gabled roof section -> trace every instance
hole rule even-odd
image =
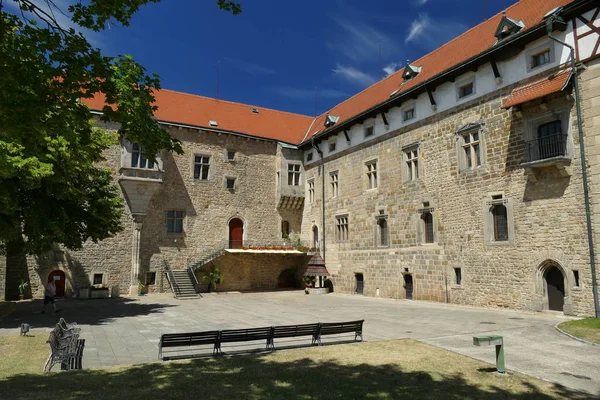
[[[154,93],[155,97],[155,104],[159,107],[154,116],[161,122],[167,122],[196,127],[235,133],[294,144],[300,143],[314,118],[312,117],[227,101],[215,99],[163,89]],[[84,103],[94,110],[101,111],[104,105],[104,96],[98,95],[92,99],[85,99]],[[211,121],[217,123],[216,127]]]
[[[567,68],[548,76],[525,85],[515,88],[504,102],[501,107],[506,109],[561,91],[567,87],[573,74],[571,68]]]
[[[552,9],[569,4],[572,0],[521,0],[507,9],[505,15],[500,13],[478,25],[437,49],[412,63],[412,65],[417,65],[421,68],[421,72],[411,80],[404,82],[403,75],[404,69],[396,72],[329,110],[328,114],[339,116],[339,121],[332,127],[327,129],[319,134],[320,136],[343,125],[347,121],[388,100],[400,97],[404,93],[443,73],[492,48],[497,41],[495,33],[501,21],[505,16],[515,21],[522,21],[524,26],[519,33],[524,32],[541,23],[545,15]],[[316,119],[314,126],[324,126],[325,113]],[[305,143],[311,139],[311,134],[305,139]]]
[[[417,76],[421,71],[421,67],[409,64],[411,63],[407,59],[407,63],[402,74],[404,81],[410,80],[411,79]]]
[[[526,26],[521,20],[517,20],[510,18],[506,16],[506,12],[503,12],[503,15],[494,35],[497,39],[499,41],[503,40],[509,36],[518,32]]]

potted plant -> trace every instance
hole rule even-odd
[[[213,266],[210,271],[204,274],[202,278],[203,282],[204,280],[208,281],[208,290],[209,294],[211,292],[213,288],[216,289],[216,285],[222,282],[223,280],[223,274],[220,269],[216,266]]]
[[[22,300],[24,300],[25,296],[25,292],[27,288],[29,285],[30,284],[23,279],[22,278],[18,286],[19,295],[19,299]]]
[[[138,281],[137,288],[137,292],[138,296],[141,296],[145,294],[144,292],[146,287],[141,281]]]

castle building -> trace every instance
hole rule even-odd
[[[171,291],[183,296],[187,287],[204,290],[203,273],[218,265],[224,276],[218,290],[262,290],[293,286],[314,250],[324,257],[335,292],[527,310],[554,310],[573,315],[594,315],[592,255],[600,240],[600,178],[600,3],[589,0],[522,0],[423,57],[315,118],[165,90],[156,93],[157,120],[183,144],[184,155],[163,153],[152,163],[138,144],[123,142],[106,153],[106,161],[121,189],[126,211],[123,216],[124,232],[101,242],[88,244],[79,252],[58,248],[50,254],[27,258],[26,267],[7,256],[4,269],[6,297],[13,295],[19,268],[27,268],[34,292],[50,278],[63,282],[66,295],[79,295],[81,289],[106,285],[114,294],[131,292],[140,280],[153,291]],[[92,110],[101,110],[103,103],[99,97],[88,104]]]

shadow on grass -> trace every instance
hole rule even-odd
[[[194,360],[184,363],[159,363],[134,366],[127,369],[91,370],[43,375],[27,374],[13,376],[0,381],[0,392],[5,399],[110,399],[117,398],[142,399],[146,398],[173,399],[308,399],[462,399],[484,399],[488,400],[511,399],[521,400],[566,398],[584,400],[597,398],[555,385],[552,393],[542,393],[538,387],[526,381],[513,392],[495,385],[508,385],[505,380],[511,377],[497,376],[487,389],[469,382],[461,375],[406,371],[396,364],[372,365],[344,365],[330,360],[326,362],[316,362],[308,358],[297,359],[292,361],[270,361],[259,355],[239,357]]]
[[[42,301],[38,300],[19,302],[13,302],[15,309],[11,314],[0,319],[0,329],[17,329],[22,322],[26,322],[33,328],[50,328],[55,326],[61,316],[69,322],[75,322],[81,325],[97,325],[112,321],[119,318],[149,315],[163,312],[174,305],[159,303],[141,303],[135,299],[121,298],[108,299],[82,300],[61,299],[55,303],[61,311],[57,314],[53,314],[53,309],[51,305],[46,306],[46,314],[41,314],[42,306]]]

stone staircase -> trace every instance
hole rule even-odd
[[[222,255],[226,252],[226,251],[225,247],[222,248],[212,253],[198,261],[195,262],[190,265],[191,270],[194,271],[204,266]]]
[[[187,299],[198,298],[199,294],[197,293],[196,284],[193,280],[188,269],[182,269],[180,270],[172,270],[170,274],[171,287],[176,298],[179,299]]]

